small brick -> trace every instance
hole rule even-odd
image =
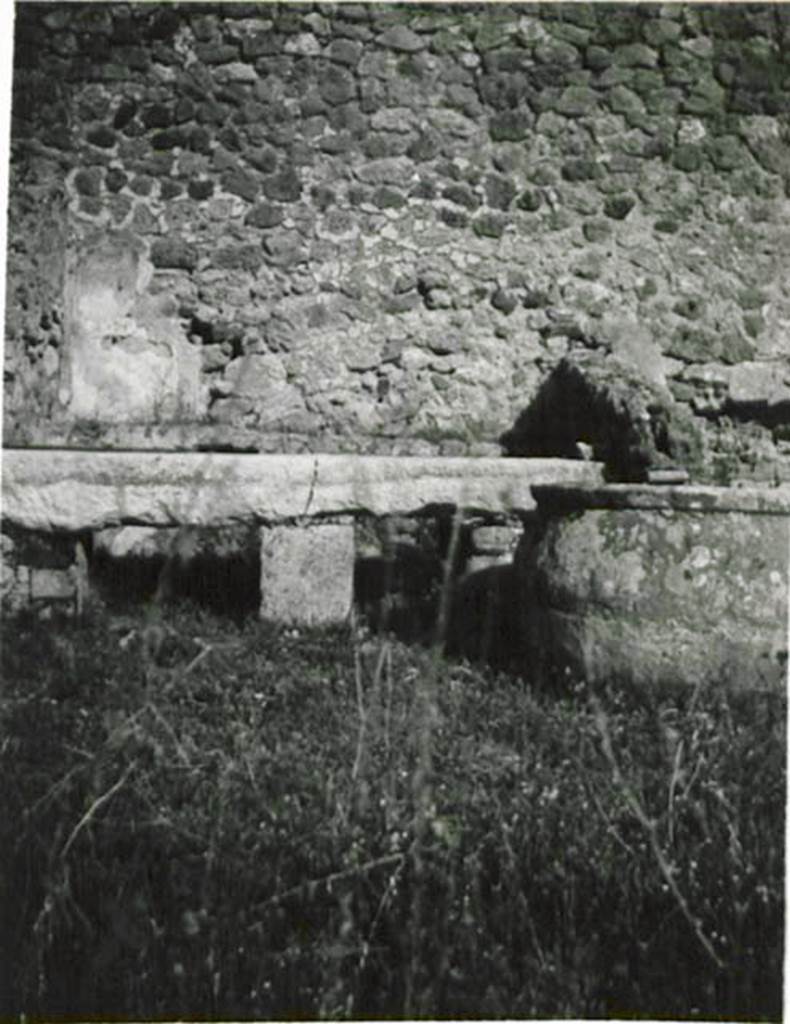
[[[141,119],[146,128],[164,128],[168,127],[172,124],[173,116],[170,108],[162,104],[154,104],[144,108]]]

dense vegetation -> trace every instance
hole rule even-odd
[[[2,1017],[207,1018],[515,1017],[780,1018],[784,880],[785,708],[781,696],[675,693],[590,692],[581,684],[561,695],[534,692],[528,684],[353,629],[307,632],[228,623],[184,607],[169,613],[43,625],[30,620],[4,623],[0,816]]]

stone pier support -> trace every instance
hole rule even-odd
[[[326,625],[345,621],[352,611],[355,550],[353,520],[349,517],[348,521],[318,524],[265,526],[261,528],[261,596],[260,615],[262,619],[295,625]]]

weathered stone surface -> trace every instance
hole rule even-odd
[[[24,608],[57,604],[69,612],[79,608],[87,590],[87,563],[82,545],[76,545],[72,539],[65,537],[49,538],[43,535],[18,533],[14,537],[4,531],[0,535],[0,609],[4,614],[16,612]]]
[[[211,525],[235,522],[259,522],[308,515],[368,512],[375,515],[418,512],[458,506],[474,511],[516,513],[534,508],[531,487],[537,483],[557,482],[594,483],[601,481],[600,464],[560,459],[446,458],[322,455],[247,455],[208,453],[83,452],[28,450],[5,450],[2,464],[3,520],[29,529],[56,530],[98,529],[114,525]]]
[[[521,532],[520,528],[504,525],[486,525],[477,527],[472,532],[472,542],[475,553],[482,555],[495,555],[512,552],[516,545]]]
[[[785,686],[787,673],[790,527],[790,489],[783,492],[714,489],[603,487],[586,493],[584,489],[537,489],[543,531],[519,550],[516,568],[523,586],[532,670],[544,676],[555,673],[598,683],[620,678],[640,685],[705,683],[751,688]]]
[[[355,544],[353,523],[265,527],[261,528],[261,618],[287,624],[311,626],[343,622],[350,616],[353,602]]]
[[[606,5],[568,5],[560,11],[500,3],[488,18],[442,6],[356,5],[267,11],[210,2],[200,9],[170,4],[153,39],[145,4],[103,5],[101,33],[84,33],[65,15],[48,19],[47,4],[18,4],[9,199],[9,265],[4,408],[6,439],[49,442],[71,431],[96,443],[143,444],[152,417],[178,416],[180,444],[193,448],[211,438],[243,437],[255,449],[450,452],[495,445],[567,352],[580,344],[618,361],[623,352],[602,322],[611,310],[650,329],[669,365],[653,364],[706,439],[706,473],[719,458],[730,477],[769,469],[745,437],[755,419],[769,429],[785,416],[782,382],[764,393],[763,370],[742,370],[712,396],[707,382],[670,364],[731,366],[776,358],[778,382],[789,365],[784,344],[790,313],[780,267],[788,249],[786,184],[790,174],[783,91],[784,20],[767,16],[756,37],[670,8],[614,18]],[[124,226],[154,267],[152,287],[174,296],[185,322],[169,315],[163,338],[190,333],[189,308],[200,294],[208,322],[243,318],[250,331],[233,342],[233,356],[268,348],[288,371],[289,403],[263,402],[282,422],[259,416],[260,402],[230,394],[220,353],[201,353],[197,390],[176,409],[149,396],[172,393],[172,359],[146,322],[146,335],[120,331],[89,359],[94,392],[80,408],[58,401],[73,360],[85,364],[64,327],[64,290],[52,265],[92,246],[110,225]],[[354,292],[343,323],[269,330],[293,296]],[[334,350],[349,333],[346,349],[407,352],[350,374],[329,388]],[[425,258],[452,269],[442,290],[393,293],[390,284]],[[463,336],[468,360],[428,366],[429,337]],[[568,333],[547,311],[560,303],[582,328]],[[125,433],[104,416],[131,410]],[[289,411],[324,391],[319,410]],[[704,309],[678,301],[689,295],[705,296]],[[756,287],[764,294],[743,304],[742,293]],[[50,209],[60,203],[62,224],[53,224]]]
[[[152,273],[137,242],[125,234],[107,235],[83,252],[74,254],[65,282],[66,328],[70,341],[69,359],[61,379],[61,391],[73,418],[113,422],[149,421],[194,415],[199,407],[200,353],[190,346],[177,319],[145,291]]]

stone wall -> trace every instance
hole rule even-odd
[[[714,480],[788,478],[790,293],[784,271],[790,248],[790,9],[782,5],[432,4],[24,3],[17,5],[11,163],[4,443],[492,455],[556,371],[592,348],[614,374],[640,375],[658,395],[663,415],[699,432],[693,476]],[[534,432],[511,447],[516,452],[542,447]]]

